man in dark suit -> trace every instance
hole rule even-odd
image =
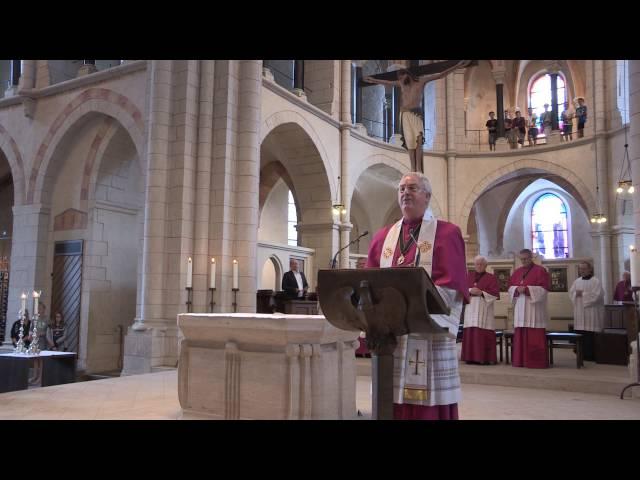
[[[284,274],[282,281],[282,287],[288,298],[304,298],[308,289],[308,283],[303,272],[298,272],[298,260],[291,258],[290,261],[290,270]]]

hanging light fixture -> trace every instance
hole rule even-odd
[[[342,177],[338,176],[338,183],[336,193],[336,199],[332,206],[332,210],[334,215],[346,214],[346,209],[345,205],[338,201],[338,197],[340,192],[341,184],[341,178]]]
[[[606,216],[604,213],[601,213],[601,207],[599,191],[598,178],[598,149],[596,143],[595,150],[596,184],[596,202],[597,212],[591,215],[590,222],[593,224],[600,224],[608,222]]]
[[[618,181],[616,190],[617,194],[621,194],[625,193],[633,194],[635,190],[631,177],[630,159],[628,149],[629,148],[627,135],[628,123],[624,128],[625,137],[624,152]],[[626,61],[623,64],[623,78],[626,78]]]

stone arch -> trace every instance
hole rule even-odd
[[[543,174],[547,173],[558,176],[566,181],[577,193],[576,200],[584,207],[587,212],[591,211],[595,211],[595,200],[589,189],[580,178],[567,168],[558,165],[551,162],[534,159],[523,159],[512,163],[512,164],[498,168],[481,179],[472,189],[463,203],[459,216],[461,220],[459,225],[467,225],[469,216],[472,208],[478,198],[491,186],[511,174],[517,174],[519,170],[532,169],[540,170]]]
[[[335,197],[337,186],[337,177],[332,182],[327,169],[328,162],[324,148],[313,130],[308,130],[296,122],[281,122],[282,117],[277,121],[270,123],[269,132],[262,138],[260,153],[261,173],[270,173],[274,175],[279,172],[294,195],[299,218],[304,223],[313,224],[332,221],[331,214],[331,203]],[[269,166],[277,162],[280,166]]]
[[[14,191],[14,205],[22,205],[25,201],[25,183],[24,166],[21,154],[17,144],[10,134],[6,130],[1,124],[0,126],[0,150],[5,156],[10,166],[13,179]]]
[[[270,134],[279,127],[290,124],[294,124],[304,131],[316,148],[321,159],[328,179],[337,179],[338,173],[335,172],[325,147],[319,136],[311,124],[300,113],[290,110],[285,110],[274,113],[263,121],[261,132],[260,144],[262,145]],[[333,181],[329,181],[330,195],[331,199],[335,197],[337,185]]]
[[[111,90],[100,88],[91,88],[83,92],[74,98],[54,120],[37,151],[29,177],[26,203],[40,203],[46,175],[57,146],[75,124],[84,117],[91,114],[102,114],[115,119],[127,131],[133,142],[136,149],[138,158],[142,160],[144,124],[141,113],[134,103],[125,96]]]

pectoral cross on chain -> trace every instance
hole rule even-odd
[[[418,370],[419,366],[419,364],[423,364],[424,366],[425,362],[423,361],[419,361],[419,354],[420,350],[415,349],[416,354],[415,361],[411,360],[408,361],[409,364],[415,364],[415,372],[412,374],[417,375],[419,374]]]

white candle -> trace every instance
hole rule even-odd
[[[188,258],[187,271],[186,287],[191,289],[192,285],[192,280],[193,270],[192,259],[191,257]]]
[[[26,307],[26,301],[27,297],[26,293],[23,292],[21,295],[21,313],[24,314]]]
[[[233,289],[238,289],[238,263],[237,259],[234,259],[233,262]]]
[[[33,315],[36,315],[38,312],[38,306],[40,294],[39,292],[33,291]]]
[[[215,278],[216,272],[216,263],[215,258],[211,257],[210,270],[210,288],[215,290],[216,286],[216,282]]]
[[[640,254],[634,246],[631,246],[630,259],[631,287],[640,287]]]

